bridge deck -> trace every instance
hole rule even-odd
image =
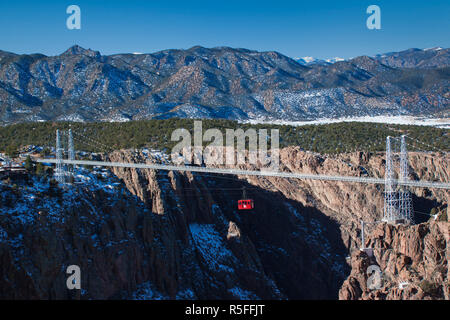
[[[130,163],[116,162],[92,161],[86,160],[62,160],[63,165],[64,164],[118,167],[172,171],[184,171],[234,175],[262,176],[301,179],[348,182],[374,184],[385,184],[385,180],[378,178],[359,177],[331,175],[319,175],[272,171],[265,170],[259,171],[219,168],[214,168],[190,166],[181,166],[157,164]],[[418,181],[408,180],[406,181],[394,180],[394,183],[405,186],[443,189],[450,190],[450,184],[448,183],[424,181]],[[48,163],[57,163],[57,159],[37,159],[37,162]]]

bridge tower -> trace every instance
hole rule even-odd
[[[75,155],[73,139],[72,131],[73,130],[69,129],[68,134],[68,159],[71,160],[75,160]],[[73,166],[71,166],[69,170],[69,175],[72,175],[73,173]]]
[[[399,212],[401,219],[403,219],[407,222],[413,222],[412,209],[412,201],[411,194],[408,187],[403,184],[399,190]],[[400,166],[400,172],[399,179],[401,182],[405,182],[409,180],[408,161],[408,156],[406,144],[406,136],[402,134],[401,139]]]
[[[63,155],[63,149],[61,146],[60,131],[56,129],[56,163],[55,178],[58,183],[64,183],[65,181],[65,173],[63,167],[62,159]]]
[[[389,135],[386,140],[386,152],[385,187],[384,210],[384,214],[383,221],[390,222],[394,222],[399,219],[398,204],[397,194],[396,189],[396,185],[394,181],[394,165],[392,152],[391,145],[391,138]]]

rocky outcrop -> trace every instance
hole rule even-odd
[[[352,272],[344,283],[339,293],[339,299],[360,299],[364,300],[379,299],[400,300],[415,299],[450,299],[450,294],[448,257],[449,231],[450,223],[446,221],[432,221],[411,226],[380,224],[369,236],[366,243],[366,247],[373,248],[373,255],[371,252],[355,251],[351,258]],[[370,267],[380,269],[380,282],[375,278]]]

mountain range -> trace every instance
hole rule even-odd
[[[306,66],[315,65],[313,64],[329,65],[339,61],[345,61],[346,59],[338,57],[326,59],[320,59],[313,57],[309,56],[305,56],[305,57],[298,58],[294,58],[294,60],[303,65]]]
[[[414,48],[399,52],[391,52],[383,54],[378,54],[371,57],[389,66],[403,68],[430,68],[448,65],[448,50],[444,50],[440,47],[433,47],[435,48],[420,49]],[[326,59],[321,59],[309,56],[304,56],[306,57],[294,58],[300,64],[307,66],[316,65],[314,64],[329,65],[341,61],[345,61],[352,60],[337,57]]]
[[[437,48],[427,49],[412,49],[373,56],[363,56],[341,61],[331,60],[325,63],[302,63],[275,51],[261,52],[245,49],[224,47],[206,48],[198,46],[185,50],[166,50],[150,54],[125,54],[103,55],[94,50],[74,46],[58,56],[47,56],[40,54],[20,55],[0,50],[0,123],[5,124],[26,121],[123,121],[154,118],[161,119],[176,117],[185,118],[220,118],[238,120],[311,120],[325,118],[388,115],[403,115],[449,117],[450,49]]]

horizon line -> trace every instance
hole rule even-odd
[[[58,54],[52,54],[48,55],[40,52],[18,53],[4,50],[0,49],[0,51],[16,55],[42,55],[48,57],[56,57],[61,55],[65,53],[74,47],[78,47],[84,50],[89,51],[98,52],[102,56],[129,55],[152,55],[167,51],[188,51],[197,48],[205,49],[209,50],[218,49],[222,49],[243,50],[252,52],[265,53],[274,52],[290,58],[295,60],[300,59],[307,57],[316,58],[317,60],[321,60],[341,58],[345,60],[350,60],[355,58],[364,56],[373,57],[384,54],[402,52],[410,50],[419,50],[423,51],[432,50],[445,50],[450,49],[445,47],[437,46],[422,48],[412,47],[404,49],[395,50],[391,50],[386,52],[382,52],[372,55],[365,54],[353,56],[347,58],[343,58],[343,56],[338,56],[326,58],[317,58],[311,55],[301,55],[293,56],[287,55],[279,51],[275,50],[259,50],[239,47],[223,46],[206,47],[199,45],[195,45],[191,47],[187,48],[168,48],[151,52],[120,52],[108,54],[104,54],[99,50],[84,47],[78,44],[73,44],[65,50]]]

